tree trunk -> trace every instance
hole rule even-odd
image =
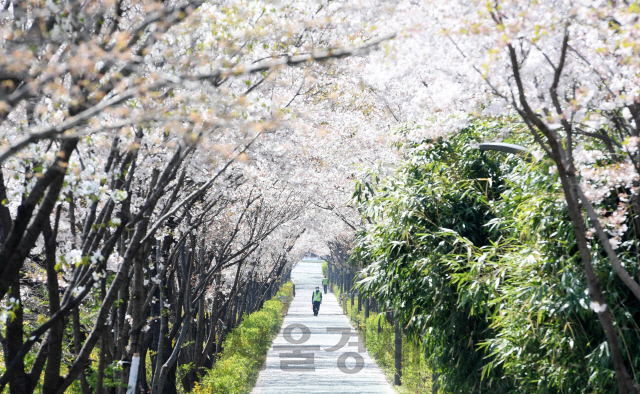
[[[13,311],[15,315],[13,319],[8,318],[6,324],[6,333],[4,349],[6,365],[9,365],[16,358],[23,343],[23,303],[21,299],[19,276],[16,276],[8,291],[7,296],[14,301]],[[9,394],[21,394],[30,392],[31,385],[28,376],[25,371],[23,360],[19,360],[18,365],[9,379]]]
[[[72,310],[73,343],[74,348],[74,352],[77,356],[79,354],[82,347],[82,343],[84,339],[84,333],[82,332],[79,314],[79,307],[77,307]],[[92,391],[86,379],[85,374],[85,370],[84,367],[79,375],[80,386],[83,394],[88,394]]]
[[[126,384],[127,384],[130,371],[131,362],[135,353],[142,354],[142,348],[140,342],[142,329],[146,321],[142,308],[145,299],[144,292],[144,283],[143,262],[141,256],[133,260],[133,276],[131,280],[129,306],[129,313],[131,321],[130,327],[128,331],[129,335],[129,342],[123,358],[127,363],[123,364],[122,380],[121,381],[124,385],[119,387],[118,394],[125,394],[127,390]]]
[[[62,358],[64,328],[62,319],[51,327],[48,338],[48,360],[46,366],[42,388],[44,394],[52,394],[57,391],[60,379],[60,369]],[[57,273],[55,269],[56,261],[56,244],[55,233],[51,228],[50,223],[46,223],[43,229],[43,235],[45,240],[47,283],[47,288],[49,295],[49,301],[50,317],[54,315],[60,308],[60,298]]]
[[[591,300],[601,305],[607,305],[606,299],[602,291],[600,283],[592,264],[591,259],[590,250],[588,246],[584,221],[578,200],[576,187],[580,186],[573,173],[568,173],[558,165],[558,170],[564,191],[566,200],[582,262],[585,268],[585,274],[587,281]],[[621,354],[616,330],[611,312],[608,306],[602,313],[596,313],[605,333],[615,371],[618,384],[618,392],[621,394],[636,394],[637,392],[633,380],[627,371]]]

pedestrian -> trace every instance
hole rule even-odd
[[[319,288],[320,287],[316,287],[316,290],[313,292],[312,297],[312,303],[314,316],[318,316],[320,305],[322,301],[322,293]]]
[[[327,294],[328,279],[325,275],[322,281],[322,282],[324,289],[324,294]]]

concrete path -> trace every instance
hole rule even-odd
[[[296,287],[296,294],[280,332],[268,352],[266,361],[263,366],[252,394],[301,394],[324,393],[339,394],[344,393],[393,394],[394,390],[386,380],[381,370],[368,355],[348,319],[343,313],[333,293],[324,294],[319,316],[313,316],[311,298],[315,286],[321,286],[322,275],[320,263],[299,262],[292,272],[292,279]]]

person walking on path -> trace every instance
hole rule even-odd
[[[319,289],[319,287],[316,287],[316,289],[313,293],[312,296],[312,300],[313,310],[314,316],[318,316],[320,305],[322,301],[322,293]]]
[[[327,294],[328,278],[325,276],[322,281],[322,282],[324,289],[324,294]]]

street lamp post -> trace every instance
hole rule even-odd
[[[498,151],[515,154],[523,156],[523,159],[528,162],[533,161],[533,157],[529,151],[524,147],[519,145],[507,143],[497,142],[489,142],[487,143],[482,143],[478,144],[478,149],[485,151]]]

